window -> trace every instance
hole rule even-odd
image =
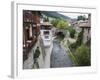
[[[44,31],[44,35],[49,35],[49,31]]]
[[[48,37],[50,36],[45,36],[46,39],[50,38]]]

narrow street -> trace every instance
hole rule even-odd
[[[47,68],[51,68],[70,67],[79,65],[82,66],[82,65],[87,66],[89,65],[90,67],[91,62],[90,57],[91,59],[91,14],[78,14],[76,12],[74,16],[72,13],[67,12],[65,13],[57,11],[41,11],[27,10],[23,10],[23,47],[22,45],[23,51],[23,69],[34,69]]]
[[[49,67],[54,68],[55,68],[59,67],[57,68],[62,67],[71,67],[72,66],[72,62],[69,56],[68,55],[68,54],[65,49],[62,48],[58,41],[54,40],[53,43],[53,48],[51,56],[51,66]]]

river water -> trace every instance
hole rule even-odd
[[[57,40],[54,40],[53,43],[53,47],[51,55],[51,60],[50,67],[53,68],[67,67],[71,67],[72,66],[72,62],[69,56],[68,57],[68,52],[64,49],[63,49]]]

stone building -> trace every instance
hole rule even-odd
[[[91,39],[91,14],[88,14],[88,18],[84,20],[78,20],[80,21],[74,20],[72,20],[71,25],[72,27],[73,25],[73,28],[77,31],[75,32],[80,33],[83,29],[83,43],[85,43],[89,40]]]
[[[83,30],[83,43],[85,43],[89,40],[91,39],[91,14],[88,14],[88,19],[84,21],[79,23],[79,27]]]
[[[43,53],[44,61],[44,68],[50,68],[50,58],[53,45],[53,41],[52,30],[52,24],[51,24],[48,22],[45,22],[41,23],[41,28],[40,33],[42,46],[43,49],[41,50],[44,50],[44,55]]]
[[[38,68],[36,69],[43,68],[49,68],[50,66],[50,56],[52,49],[52,39],[51,41],[52,37],[51,25],[49,22],[45,22],[41,21],[43,20],[41,16],[42,16],[40,11],[39,11],[23,10],[23,69],[33,69]]]
[[[40,28],[39,30],[40,24],[39,26],[40,22],[40,13],[41,12],[37,11],[23,10],[23,60],[24,62],[27,58],[28,54],[33,46],[34,46],[37,41],[38,36],[40,32]]]

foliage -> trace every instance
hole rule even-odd
[[[59,21],[59,19],[54,19],[56,20],[52,20],[51,23],[54,27],[56,27]]]
[[[78,35],[77,42],[76,40],[77,46],[80,46],[82,44],[83,40],[83,29]]]
[[[76,42],[69,45],[70,50],[73,52],[77,49],[76,48],[80,46],[83,42],[82,43],[83,39],[83,31],[81,31],[78,35]]]
[[[56,34],[58,38],[60,41],[64,39],[65,35],[66,34],[64,30],[66,30],[67,27],[68,29],[68,22],[62,19],[54,19],[56,20],[52,20],[51,25],[52,23],[54,27],[58,28],[58,30],[62,30],[56,33]]]
[[[69,28],[68,26],[68,30],[70,34],[70,37],[73,38],[75,37],[75,33],[76,33],[75,29],[74,29],[70,26]]]
[[[91,51],[90,53],[91,49],[90,51],[91,47],[90,49],[91,40],[87,41],[87,43],[83,44],[83,29],[78,35],[76,42],[69,45],[69,47],[73,54],[77,60],[76,60],[79,66],[90,66],[91,64]]]
[[[47,17],[45,17],[44,20],[44,22],[49,22],[49,18]]]
[[[57,23],[57,28],[62,29],[66,29],[68,26],[68,22],[63,20],[59,20],[58,25]]]
[[[83,16],[81,15],[77,17],[78,22],[80,20],[86,20],[86,16]]]
[[[58,31],[57,36],[60,41],[64,39],[65,35],[64,36],[63,32],[59,32]]]
[[[62,19],[54,19],[56,20],[52,20],[52,22],[50,23],[52,23],[54,27],[56,27],[60,29],[66,29],[68,26],[68,22]]]
[[[70,50],[73,52],[75,51],[77,47],[77,43],[73,43],[69,45]]]
[[[77,59],[79,67],[80,66],[90,66],[91,64],[91,59],[90,48],[84,44],[81,45],[81,46],[76,49],[75,56]]]

